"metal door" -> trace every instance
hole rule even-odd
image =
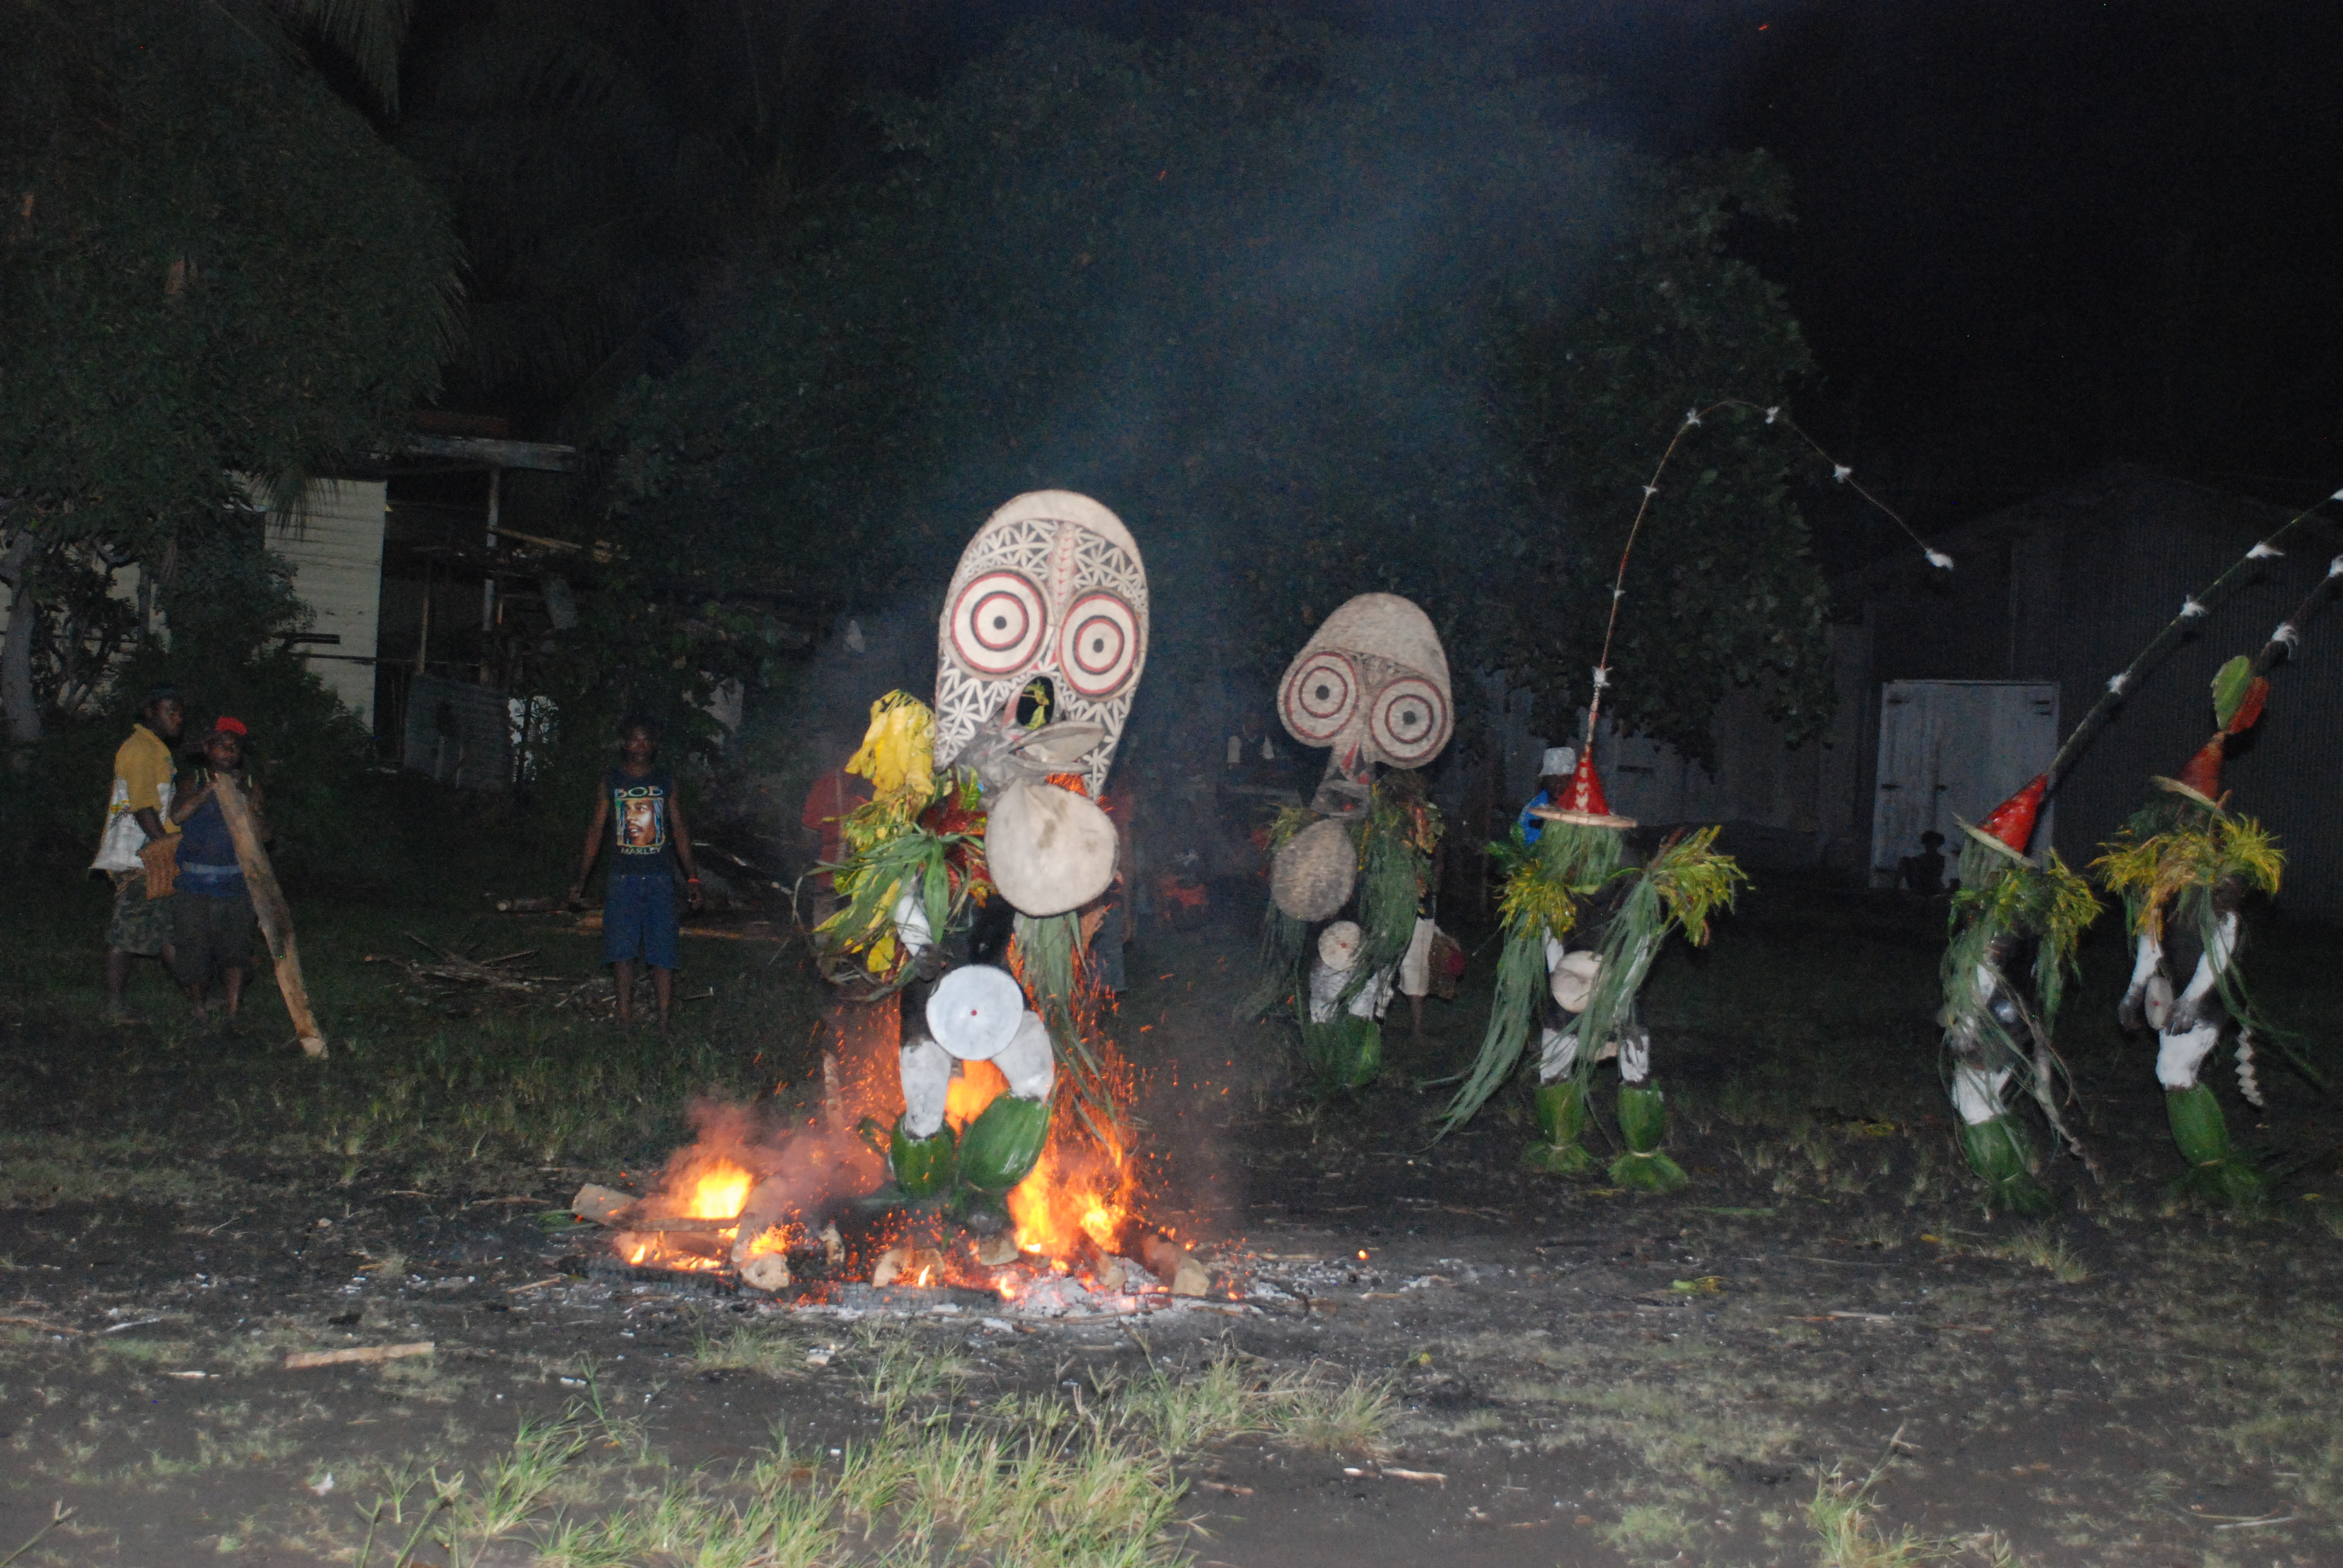
[[[2059,688],[2051,682],[1962,681],[1895,681],[1883,685],[1871,862],[1874,886],[1894,886],[1898,859],[1920,852],[1920,834],[1933,830],[1946,835],[1947,860],[1957,860],[1960,846],[1958,821],[1976,822],[2046,768],[2058,746]],[[2051,841],[2052,812],[2046,806],[2032,841],[2037,850]]]

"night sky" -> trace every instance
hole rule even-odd
[[[2062,0],[1596,0],[1562,6],[1499,0],[1285,0],[1294,15],[1412,37],[1430,50],[1469,26],[1511,29],[1527,60],[1600,82],[1588,119],[1656,153],[1764,146],[1792,172],[1799,222],[1735,239],[1787,293],[1822,372],[1796,400],[1805,422],[1924,526],[1942,527],[2114,461],[2138,461],[2210,484],[2300,505],[2343,484],[2343,351],[2334,286],[2343,231],[2343,108],[2331,78],[2343,52],[2343,6]],[[652,0],[638,14],[673,32],[679,72],[723,68],[734,25],[776,31],[807,16],[810,66],[789,110],[801,179],[852,178],[874,159],[855,100],[873,88],[928,91],[1021,21],[1045,16],[1127,34],[1178,30],[1203,8],[1163,0],[905,0],[889,5]],[[410,60],[454,48],[481,13],[467,0],[424,0]],[[1825,548],[1851,556],[1891,541],[1826,493],[1807,499]]]

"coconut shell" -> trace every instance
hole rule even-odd
[[[1044,783],[1013,785],[1001,792],[990,807],[985,839],[988,876],[1014,909],[1029,917],[1044,918],[1077,909],[1104,892],[1113,879],[1118,839],[1112,823],[1103,810],[1083,795]]]
[[[1332,918],[1349,899],[1357,877],[1357,854],[1346,823],[1323,819],[1292,836],[1277,852],[1272,867],[1272,898],[1279,909],[1291,918],[1312,923]]]

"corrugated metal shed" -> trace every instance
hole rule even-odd
[[[2103,693],[2107,683],[2198,591],[2292,514],[2266,504],[2125,466],[1992,515],[1937,542],[1961,563],[1949,576],[1905,559],[1839,586],[1841,607],[1859,605],[1872,637],[1871,681],[1976,679],[2056,680],[2069,728]],[[2145,798],[2150,775],[2174,775],[2213,729],[2208,688],[2214,669],[2232,654],[2258,652],[2277,625],[2324,576],[2343,541],[2343,529],[2316,518],[2294,530],[2283,557],[2267,562],[2138,686],[2061,787],[2055,844],[2070,863],[2089,859]],[[2343,608],[2329,607],[2276,678],[2268,715],[2224,770],[2237,808],[2259,818],[2280,836],[2289,861],[2283,902],[2300,912],[2343,915],[2343,824],[2333,804],[2343,759]]]
[[[294,567],[294,589],[315,614],[313,633],[339,640],[297,646],[325,684],[363,721],[372,724],[381,593],[383,544],[387,512],[386,486],[381,480],[311,480],[301,516],[270,515],[267,543]]]

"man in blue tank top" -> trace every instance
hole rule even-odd
[[[701,896],[691,839],[670,773],[655,766],[658,731],[649,719],[629,717],[620,726],[622,766],[605,774],[585,839],[578,876],[567,896],[571,906],[582,902],[585,884],[606,845],[612,856],[603,910],[604,960],[614,967],[619,1025],[630,1028],[637,960],[649,965],[662,1036],[669,1030],[673,970],[677,967],[679,923],[675,900],[674,867],[681,864],[689,907],[698,909]]]
[[[236,779],[266,838],[261,793],[243,769],[248,729],[238,718],[221,716],[201,739],[204,759],[190,784],[176,793],[169,813],[180,832],[172,955],[173,972],[195,1006],[199,1020],[210,1016],[212,985],[222,987],[228,1029],[234,1029],[251,965],[252,935],[257,923],[246,879],[217,796],[216,781],[223,776]]]

